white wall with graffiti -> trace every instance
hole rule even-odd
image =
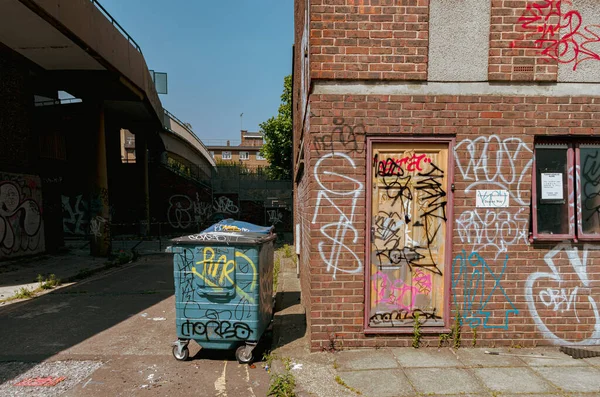
[[[42,191],[41,182],[39,176],[5,173],[0,173],[0,259],[11,258],[26,255],[31,255],[45,251],[42,199]]]

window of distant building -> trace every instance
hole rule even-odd
[[[214,160],[215,156],[215,152],[214,151],[210,151],[210,155]]]
[[[239,154],[240,161],[241,160],[249,160],[249,152],[245,151],[241,151]]]
[[[260,154],[262,153],[258,152],[256,154],[256,160],[267,160]]]
[[[222,159],[225,160],[230,160],[232,159],[232,155],[230,151],[223,151],[222,154]]]
[[[600,142],[593,142],[583,139],[576,140],[543,142],[535,144],[534,168],[532,188],[532,198],[533,208],[532,215],[534,240],[544,241],[549,240],[600,240]]]

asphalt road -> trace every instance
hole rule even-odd
[[[41,395],[92,396],[150,395],[171,396],[191,395],[202,396],[266,396],[270,377],[259,361],[254,368],[238,364],[232,351],[203,351],[194,342],[190,343],[190,361],[178,362],[171,356],[172,342],[176,340],[172,257],[161,255],[143,257],[136,263],[36,298],[0,309],[0,395],[23,396]],[[64,381],[55,386],[13,386],[22,379],[42,376],[65,377]],[[255,355],[260,358],[269,341],[265,342]]]

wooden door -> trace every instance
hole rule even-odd
[[[446,242],[447,230],[446,210],[448,197],[448,144],[407,142],[403,143],[373,143],[371,171],[372,184],[371,210],[370,281],[370,301],[367,306],[368,327],[412,327],[416,316],[424,326],[442,326],[445,313],[444,278],[451,275],[444,275],[446,256],[452,254]]]

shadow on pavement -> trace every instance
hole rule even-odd
[[[139,323],[141,332],[146,325],[166,330],[173,327],[174,318],[167,325],[165,320],[161,324],[141,318],[138,314],[158,304],[173,295],[174,285],[173,281],[172,258],[168,255],[156,255],[141,258],[138,262],[104,275],[22,302],[0,308],[0,382],[8,382],[7,376],[14,378],[39,362],[62,352],[66,352],[83,356],[97,352],[131,348],[130,341],[114,341],[114,337],[107,339],[97,336],[134,316],[134,321],[126,326],[136,329]],[[20,368],[20,374],[2,374],[3,364],[10,361],[20,361],[29,364]],[[99,343],[82,346],[77,345],[95,336]]]

